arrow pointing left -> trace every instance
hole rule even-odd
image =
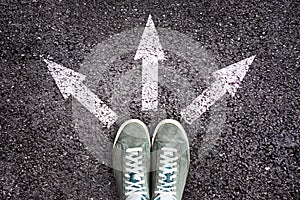
[[[62,66],[52,61],[44,60],[47,64],[48,68],[58,87],[64,98],[67,99],[71,95],[76,99],[87,109],[93,114],[105,125],[109,127],[117,120],[117,116],[115,112],[111,110],[108,106],[83,84],[82,82],[85,78],[84,75]]]

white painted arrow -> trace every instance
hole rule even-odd
[[[197,119],[205,112],[207,111],[210,106],[211,106],[218,100],[228,92],[232,96],[234,96],[240,84],[253,61],[255,57],[253,56],[236,63],[221,69],[213,73],[215,80],[210,87],[203,91],[202,94],[197,97],[186,109],[182,110],[181,115],[184,120],[188,123],[191,124]]]
[[[159,41],[158,34],[155,28],[154,23],[150,14],[148,20],[141,39],[138,49],[135,56],[134,60],[142,59],[142,110],[157,110],[158,102],[158,61],[164,59],[164,53],[161,45]]]
[[[117,119],[117,115],[110,108],[82,83],[85,78],[85,76],[79,73],[48,60],[43,60],[48,64],[48,68],[56,83],[60,91],[65,99],[71,95],[75,98],[87,109],[92,113],[104,124],[109,128]]]

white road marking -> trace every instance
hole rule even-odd
[[[65,99],[71,95],[75,98],[87,109],[92,113],[104,124],[109,127],[117,120],[117,116],[115,112],[110,109],[110,108],[82,83],[85,78],[84,75],[62,66],[52,61],[44,60],[48,64],[48,68],[58,87],[60,91]]]
[[[184,120],[188,123],[191,124],[197,119],[205,112],[207,111],[210,106],[211,106],[218,100],[228,92],[232,96],[234,96],[240,84],[253,61],[256,56],[252,56],[248,58],[236,63],[221,69],[213,73],[213,75],[216,80],[212,83],[210,87],[203,91],[202,94],[197,97],[186,109],[182,110],[181,115]]]
[[[155,28],[154,23],[150,14],[148,20],[141,39],[138,49],[135,56],[134,60],[142,59],[142,110],[157,110],[158,104],[158,61],[164,59],[164,53],[161,45],[159,41],[158,34]]]

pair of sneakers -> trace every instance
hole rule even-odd
[[[151,142],[148,130],[145,124],[139,120],[132,119],[122,124],[118,132],[113,145],[113,161],[114,175],[117,183],[120,199],[125,200],[181,200],[189,168],[190,158],[188,138],[183,128],[179,122],[169,119],[164,120],[157,125]]]

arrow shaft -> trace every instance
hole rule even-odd
[[[194,122],[197,119],[212,106],[215,102],[221,98],[226,94],[226,90],[223,85],[220,81],[214,81],[211,86],[203,91],[201,95],[200,95],[185,109],[181,113],[183,118],[186,122],[190,124]]]
[[[156,110],[158,105],[158,59],[156,58],[146,58],[142,60],[142,110]]]
[[[72,95],[87,109],[93,114],[103,123],[107,126],[109,127],[117,120],[117,116],[115,112],[110,109],[100,98],[91,91],[84,85],[81,83],[77,85]]]

